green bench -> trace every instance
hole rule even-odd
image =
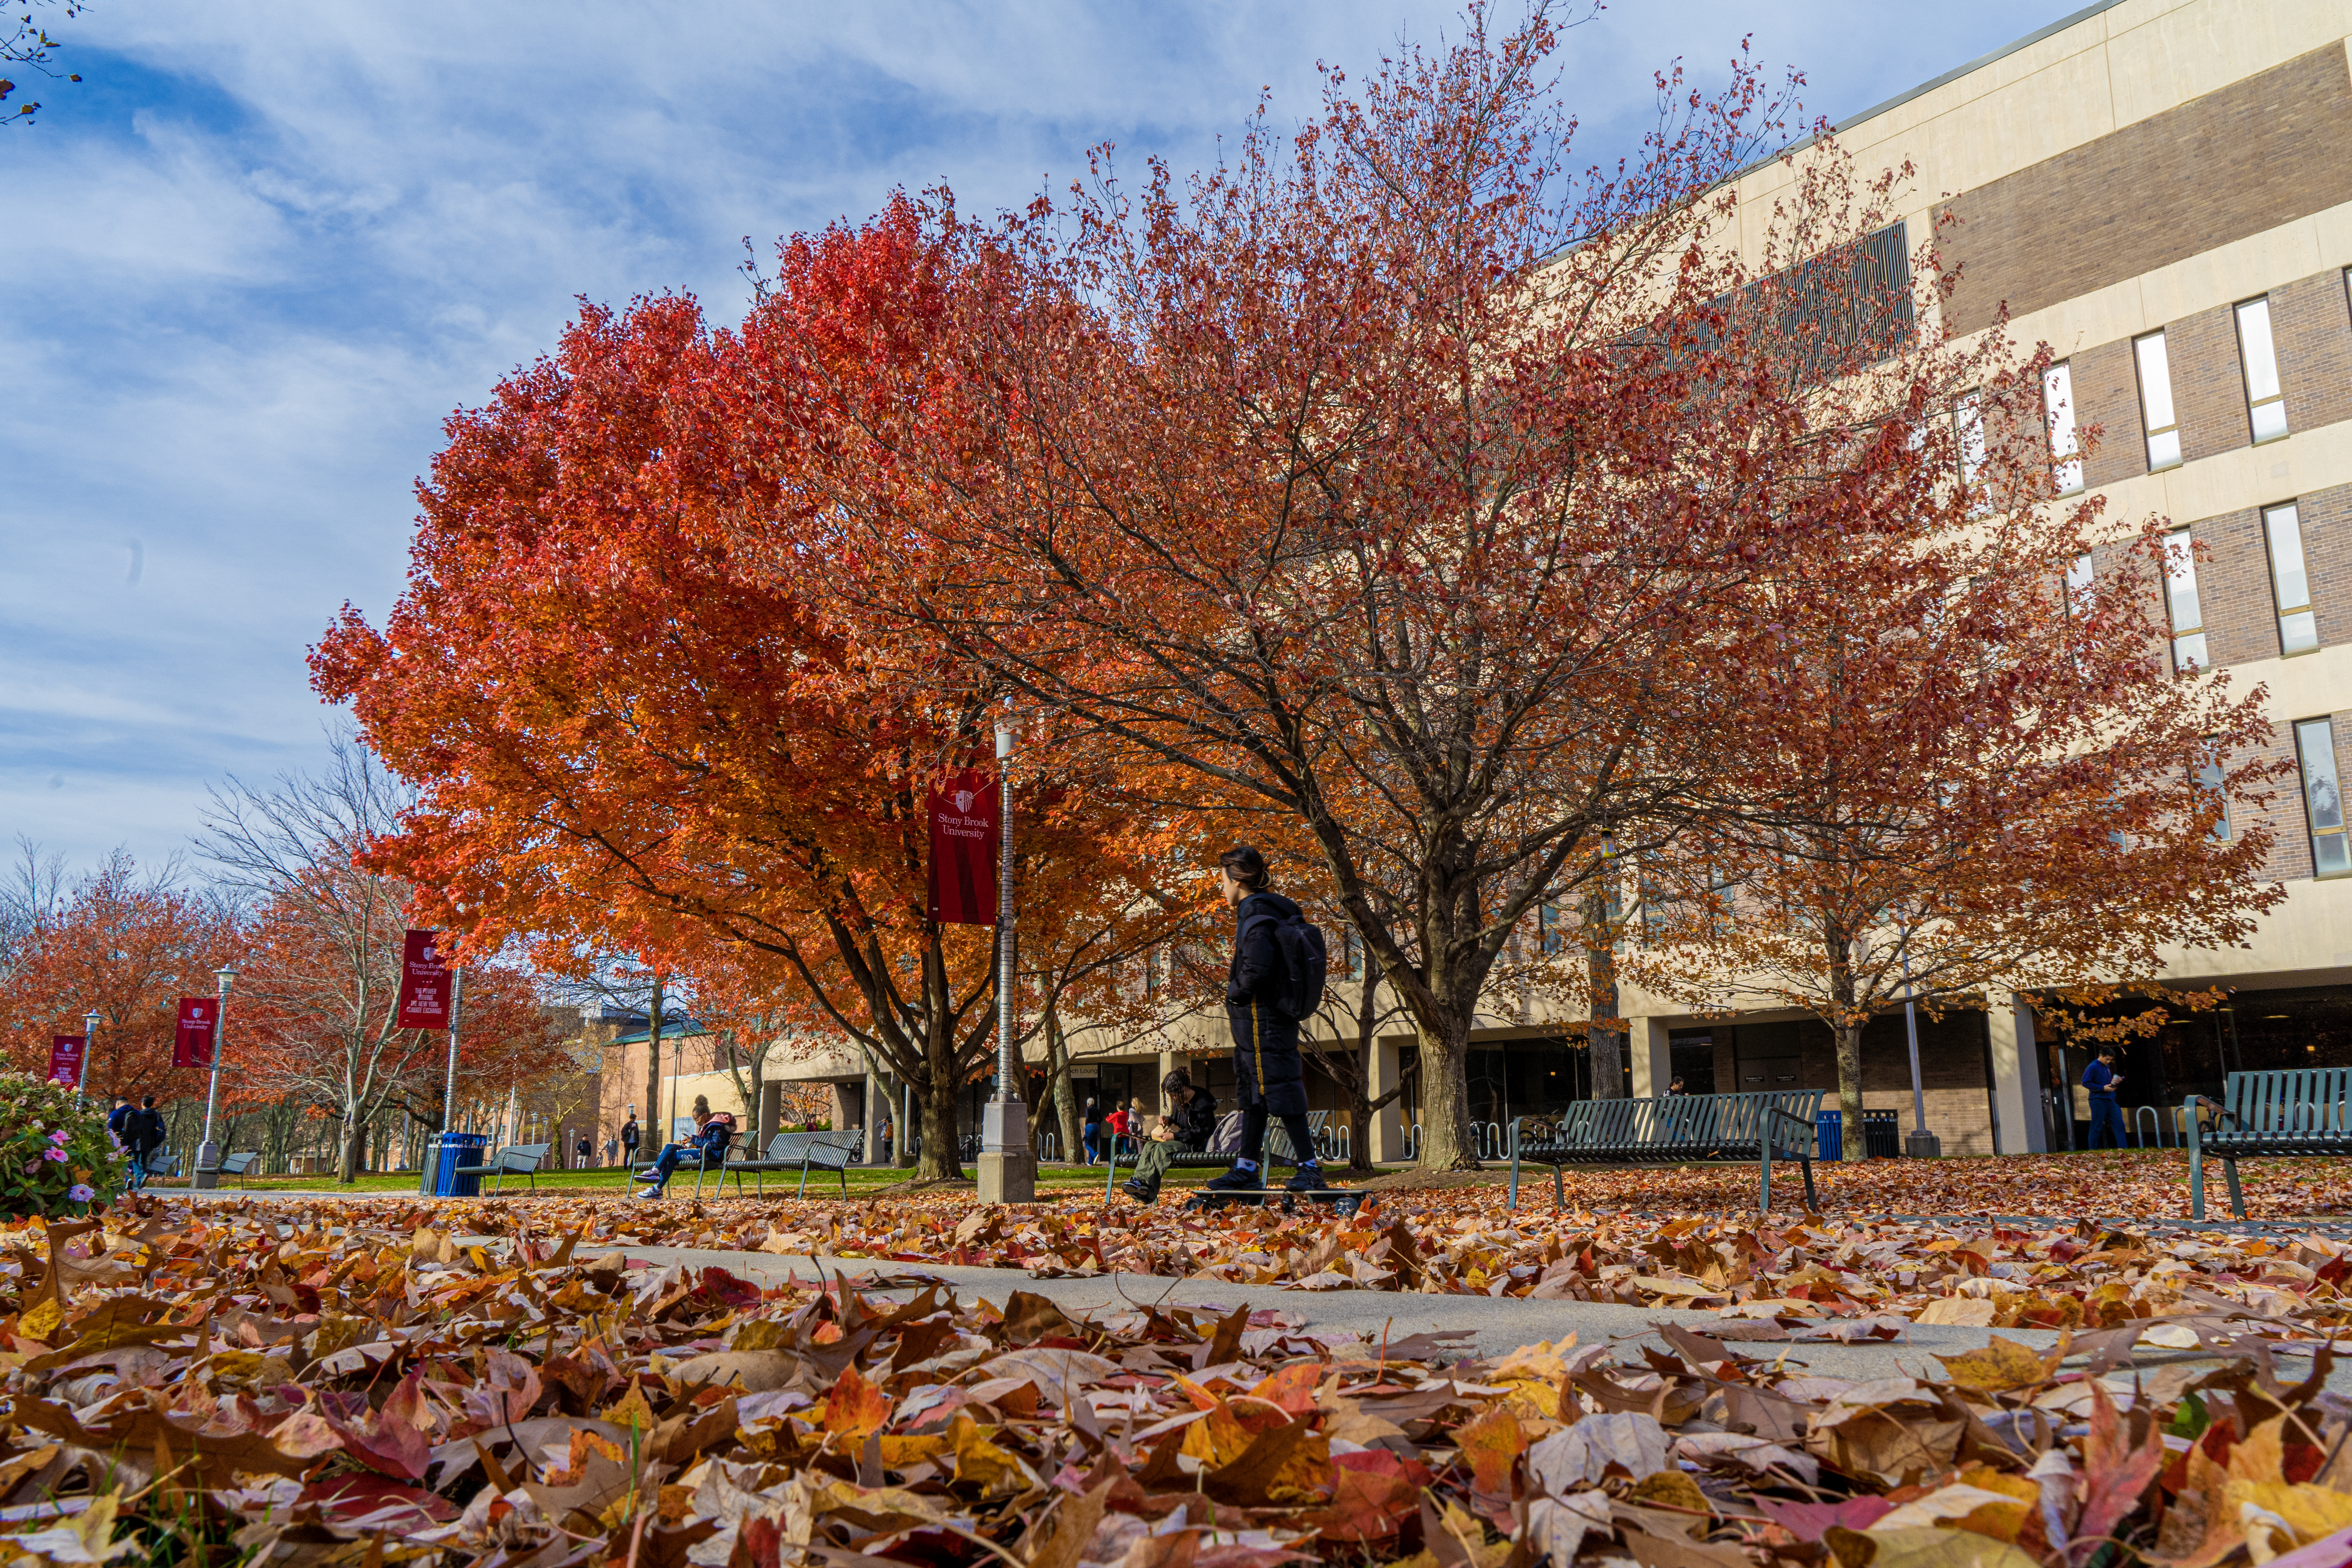
[[[2233,1217],[2242,1220],[2246,1215],[2235,1162],[2242,1157],[2352,1153],[2352,1068],[2229,1072],[2221,1100],[2190,1094],[2182,1104],[2189,1151],[2192,1215],[2199,1221],[2206,1219],[2203,1162],[2209,1154],[2222,1161]]]
[[[479,1177],[487,1174],[494,1177],[492,1195],[499,1195],[504,1173],[524,1174],[529,1178],[530,1190],[535,1194],[535,1173],[543,1162],[551,1145],[547,1143],[501,1147],[490,1160],[480,1164],[455,1167],[455,1175]]]
[[[1508,1207],[1517,1209],[1521,1162],[1547,1164],[1554,1169],[1556,1202],[1565,1203],[1562,1168],[1570,1164],[1754,1162],[1759,1165],[1759,1209],[1770,1209],[1771,1160],[1794,1156],[1801,1165],[1808,1208],[1818,1206],[1811,1164],[1816,1121],[1825,1090],[1811,1089],[1575,1102],[1556,1117],[1522,1116],[1512,1122],[1509,1143],[1512,1172]]]
[[[1267,1127],[1264,1152],[1265,1166],[1279,1165],[1297,1168],[1300,1158],[1282,1123],[1272,1121]],[[1217,1152],[1207,1150],[1178,1150],[1171,1158],[1170,1169],[1226,1168],[1238,1156],[1234,1152]],[[1114,1142],[1106,1179],[1106,1202],[1116,1188],[1118,1163]],[[1329,1111],[1309,1111],[1310,1138],[1320,1131]],[[1130,1173],[1139,1162],[1139,1142],[1138,1160],[1129,1162]],[[1225,1123],[1220,1119],[1220,1131]]]

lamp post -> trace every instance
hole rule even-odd
[[[1026,1108],[1018,1077],[1019,1063],[1013,1035],[1016,959],[1015,888],[1013,856],[1013,797],[1010,771],[1015,734],[1013,720],[1009,715],[995,723],[995,740],[1000,775],[1000,877],[998,917],[998,1055],[997,1094],[983,1109],[982,1146],[977,1175],[978,1196],[982,1203],[1032,1202],[1035,1195],[1035,1160],[1029,1138]]]
[[[77,1110],[80,1109],[83,1102],[86,1087],[88,1065],[93,1052],[101,1015],[98,1010],[92,1009],[85,1014],[85,1036],[77,1080]]]
[[[1940,1157],[1940,1140],[1927,1128],[1924,1112],[1924,1092],[1915,1002],[1908,963],[1906,930],[1902,961],[1906,991],[1905,1007],[1915,1113],[1915,1130],[1906,1137],[1906,1153],[1907,1157],[1932,1158]]]
[[[226,1003],[237,971],[226,965],[215,972],[219,1005],[213,1045],[204,1131],[197,1153],[193,1186],[198,1189],[217,1188],[220,1151],[213,1139],[220,1063],[226,1034]]]

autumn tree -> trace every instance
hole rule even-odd
[[[1801,1007],[1835,1035],[1839,1102],[1847,1128],[1861,1124],[1861,1034],[1870,1017],[1912,997],[1929,1009],[1981,1005],[2010,991],[2100,1000],[2161,973],[2168,949],[2240,944],[2283,891],[2262,881],[2273,833],[2240,808],[2263,800],[2286,763],[2262,760],[2261,690],[2233,694],[2225,674],[2175,675],[2161,619],[2162,523],[2110,524],[2098,497],[2061,501],[2044,419],[2043,353],[2026,357],[1952,404],[1922,403],[1910,378],[1883,370],[1853,376],[1844,388],[1840,527],[1811,534],[1747,585],[1754,637],[1740,654],[1748,720],[1720,738],[1719,809],[1695,820],[1667,853],[1626,874],[1627,895],[1643,900],[1648,939],[1626,962],[1646,989],[1700,1008]],[[1864,1158],[1863,1139],[1848,1135],[1845,1158]]]
[[[816,494],[789,477],[813,442],[809,365],[858,313],[884,237],[811,243],[739,334],[707,335],[690,300],[647,300],[622,316],[588,309],[554,357],[504,383],[488,407],[454,418],[424,500],[411,586],[380,633],[349,612],[313,655],[319,689],[352,705],[371,742],[420,795],[374,862],[414,879],[436,914],[481,936],[628,951],[679,965],[726,962],[762,997],[790,996],[794,1040],[848,1039],[919,1095],[924,1177],[958,1174],[956,1095],[993,1059],[995,933],[932,919],[925,899],[930,786],[986,753],[1002,694],[984,676],[899,642],[889,663],[828,616],[835,565],[809,517]],[[1055,760],[1017,773],[1023,968],[1039,1005],[1023,1029],[1189,915],[1166,872],[1178,861],[1163,828],[1117,805],[1114,790]],[[797,573],[772,569],[801,535]],[[739,541],[756,528],[760,555],[747,567]],[[1029,725],[1024,746],[1051,746],[1044,722]]]
[[[339,1182],[351,1183],[361,1166],[365,1131],[382,1111],[397,1104],[438,1126],[446,1067],[446,1035],[397,1026],[397,998],[411,907],[418,901],[413,885],[358,864],[376,839],[394,828],[406,795],[358,743],[339,738],[327,768],[318,774],[289,775],[266,787],[231,780],[212,794],[200,846],[224,881],[245,897],[249,911],[233,1005],[237,1047],[232,1057],[249,1092],[294,1096],[338,1119],[340,1127]],[[497,1079],[502,1088],[559,1063],[553,1028],[528,977],[468,953],[460,1021],[465,1076]]]
[[[7,1047],[11,1066],[36,1074],[45,1072],[53,1035],[84,1033],[86,1014],[100,1015],[98,1036],[87,1067],[87,1087],[101,1102],[115,1095],[173,1097],[203,1090],[204,1074],[173,1067],[178,1002],[183,995],[214,994],[215,971],[239,951],[235,921],[218,901],[180,885],[169,864],[154,874],[142,871],[127,851],[118,850],[78,879],[28,842],[22,845],[7,902],[11,936],[6,979],[13,1003]]]
[[[1108,174],[982,235],[935,204],[925,263],[887,291],[866,353],[835,361],[846,384],[888,356],[921,353],[929,376],[899,375],[889,397],[850,395],[826,462],[800,471],[824,489],[845,598],[924,632],[1082,728],[1092,744],[1213,782],[1232,806],[1296,822],[1418,1037],[1426,1163],[1472,1164],[1465,1052],[1475,1013],[1513,930],[1544,902],[1577,903],[1596,877],[1667,843],[1713,789],[1712,737],[1738,721],[1745,698],[1718,658],[1753,577],[1838,519],[1822,405],[1882,345],[1832,332],[1790,344],[1768,279],[1800,257],[1853,271],[1889,216],[1893,175],[1839,203],[1796,186],[1742,238],[1735,174],[1785,135],[1784,105],[1745,67],[1714,97],[1661,79],[1658,126],[1626,165],[1572,173],[1572,116],[1548,75],[1558,31],[1544,8],[1505,37],[1474,6],[1457,47],[1403,51],[1360,86],[1332,75],[1321,115],[1283,143],[1261,118],[1234,163],[1181,184],[1159,169],[1139,196]],[[1961,362],[1901,359],[1927,400],[1958,390]]]

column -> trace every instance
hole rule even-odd
[[[1370,1158],[1376,1163],[1397,1163],[1404,1159],[1405,1129],[1400,1096],[1372,1113],[1372,1124],[1369,1131]],[[1368,1098],[1374,1100],[1398,1086],[1401,1077],[1401,1047],[1395,1039],[1378,1038],[1370,1052],[1370,1079]]]
[[[1158,1054],[1158,1083],[1164,1083],[1169,1076],[1185,1066],[1184,1058],[1173,1050],[1162,1048]],[[1168,1104],[1165,1093],[1155,1087],[1155,1092],[1150,1097],[1150,1102],[1157,1105],[1161,1114],[1170,1114],[1173,1108]]]
[[[864,1097],[866,1110],[865,1124],[869,1133],[865,1146],[863,1163],[868,1165],[882,1163],[881,1143],[877,1132],[888,1108],[887,1088],[869,1067],[865,1080]]]
[[[2004,1154],[2048,1152],[2040,1060],[2031,1007],[2020,997],[2000,996],[1989,1010],[1987,1019],[1993,1080],[1991,1088],[1998,1152]]]
[[[1633,1098],[1642,1099],[1663,1096],[1673,1080],[1670,1033],[1666,1019],[1656,1017],[1629,1017],[1627,1041],[1630,1060]]]
[[[755,1110],[754,1146],[763,1153],[778,1131],[782,1118],[784,1087],[782,1081],[763,1080],[761,1085],[760,1102]]]

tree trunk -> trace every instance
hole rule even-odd
[[[1625,1098],[1623,1034],[1613,1026],[1621,1005],[1613,942],[1614,932],[1606,890],[1589,893],[1584,900],[1583,931],[1601,939],[1587,941],[1588,994],[1588,1060],[1594,1100],[1609,1100]]]
[[[1480,1169],[1468,1101],[1466,1065],[1467,1019],[1460,1021],[1454,1039],[1447,1039],[1415,1022],[1420,1047],[1421,1110],[1421,1146],[1418,1163],[1423,1169],[1436,1171]]]
[[[916,1139],[910,1135],[908,1114],[909,1100],[907,1083],[900,1079],[891,1089],[894,1099],[893,1114],[897,1131],[893,1162],[901,1170],[913,1170],[917,1163],[917,1157],[913,1151]]]
[[[355,1180],[360,1160],[361,1147],[367,1129],[355,1106],[347,1103],[340,1130],[337,1180],[340,1184],[352,1184]]]
[[[934,1073],[918,1095],[922,1123],[921,1146],[916,1173],[917,1180],[959,1180],[961,1176],[957,1134],[957,1088],[950,1072]]]
[[[660,1102],[660,1050],[663,1013],[663,984],[657,977],[653,987],[649,1010],[646,1101],[644,1115],[640,1124],[644,1134],[641,1149],[648,1152],[647,1158],[654,1157],[667,1140],[666,1125],[662,1117]]]
[[[1855,1163],[1867,1157],[1862,1125],[1863,1110],[1861,1047],[1863,1029],[1859,1024],[1840,1023],[1834,1030],[1838,1079],[1838,1099],[1841,1114],[1843,1141],[1842,1160]]]
[[[1051,1078],[1051,1099],[1061,1141],[1063,1159],[1075,1163],[1081,1158],[1079,1114],[1071,1070],[1066,1036],[1061,1027],[1057,1013],[1048,1013],[1045,1027]]]
[[[1370,1079],[1372,1052],[1378,1048],[1376,1041],[1367,1037],[1359,1047],[1360,1071],[1352,1080],[1340,1083],[1349,1119],[1349,1156],[1346,1170],[1349,1175],[1372,1175],[1378,1173],[1369,1155],[1372,1113],[1368,1088]]]

